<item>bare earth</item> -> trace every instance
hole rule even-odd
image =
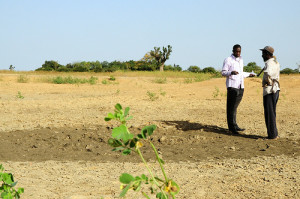
[[[153,135],[153,140],[165,161],[166,173],[182,187],[177,198],[195,199],[203,198],[300,198],[300,83],[300,75],[281,76],[281,88],[280,97],[277,107],[277,122],[280,140],[265,140],[266,134],[263,112],[261,82],[258,78],[246,79],[244,97],[239,107],[237,123],[247,130],[240,135],[234,136],[227,131],[226,116],[226,91],[224,78],[214,79],[202,82],[185,83],[185,78],[167,78],[166,84],[157,84],[154,77],[134,77],[116,76],[115,83],[105,85],[100,82],[109,77],[99,75],[97,85],[82,84],[78,85],[60,85],[41,82],[46,75],[30,74],[28,83],[17,83],[18,73],[0,73],[0,160],[7,172],[11,172],[18,181],[17,187],[23,187],[25,191],[21,198],[97,199],[102,197],[106,199],[117,198],[120,193],[119,175],[125,171],[137,176],[148,172],[136,155],[124,156],[117,152],[113,152],[106,142],[110,136],[112,128],[117,126],[115,122],[106,123],[104,119],[108,112],[113,112],[116,102],[131,108],[130,113],[134,118],[129,123],[131,132],[138,133],[144,125],[155,124],[159,127]],[[154,156],[149,148],[143,147],[145,157],[155,169],[159,169],[154,161]],[[127,198],[143,198],[140,194],[129,191]],[[160,97],[152,102],[146,92],[156,93]],[[19,90],[24,99],[16,98]],[[86,79],[92,74],[85,74]]]

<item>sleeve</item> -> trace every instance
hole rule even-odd
[[[224,60],[222,70],[222,76],[230,76],[231,74],[230,67],[230,63],[228,59],[228,58]]]
[[[250,76],[250,73],[248,72],[243,72],[243,77],[246,78]]]

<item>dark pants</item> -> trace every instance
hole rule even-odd
[[[236,129],[238,126],[236,122],[236,118],[237,108],[239,105],[242,99],[244,91],[244,89],[238,89],[229,87],[228,89],[227,87],[227,117],[228,129],[231,131],[236,131]]]
[[[276,123],[276,108],[277,102],[279,98],[279,91],[275,92],[277,93],[274,93],[263,96],[263,101],[264,109],[265,121],[267,129],[268,137],[269,139],[273,139],[277,137],[278,135],[278,133]]]

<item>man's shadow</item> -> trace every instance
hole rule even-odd
[[[256,135],[246,135],[241,132],[241,134],[233,134],[227,129],[213,125],[206,125],[198,123],[191,123],[188,121],[160,121],[163,123],[170,126],[174,126],[179,130],[185,131],[194,130],[200,130],[202,129],[207,132],[212,132],[218,134],[228,135],[242,137],[246,138],[255,139],[264,138],[264,137]]]

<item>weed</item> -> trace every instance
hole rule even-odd
[[[191,78],[185,78],[184,81],[184,83],[188,84],[193,82],[193,79]]]
[[[129,112],[130,108],[126,107],[123,111],[121,104],[116,104],[114,114],[109,112],[107,117],[105,117],[105,121],[116,120],[120,122],[120,126],[113,129],[112,132],[112,137],[108,140],[108,144],[113,147],[112,151],[122,151],[122,155],[128,155],[134,152],[139,155],[150,175],[148,178],[144,173],[140,176],[133,176],[127,173],[122,173],[119,179],[122,184],[122,191],[119,197],[124,197],[130,189],[137,191],[141,191],[142,195],[147,198],[150,199],[149,195],[141,188],[143,184],[148,185],[151,193],[156,195],[156,198],[163,199],[168,199],[170,195],[171,199],[175,199],[175,195],[179,193],[179,186],[172,180],[168,178],[163,167],[164,161],[160,158],[156,149],[152,142],[150,137],[153,133],[157,126],[153,125],[147,126],[142,129],[140,134],[137,135],[131,134],[126,124],[128,120],[132,119],[132,116],[129,116]],[[143,147],[144,143],[148,143],[153,150],[163,175],[163,179],[155,176],[151,168],[145,160],[141,152],[140,148]]]
[[[166,84],[167,82],[167,81],[166,77],[162,78],[155,78],[153,82],[155,83],[162,84]]]
[[[164,91],[160,91],[160,95],[165,96],[166,94],[166,92]]]
[[[25,83],[29,82],[29,78],[25,75],[20,75],[17,80],[18,83]]]
[[[102,84],[106,84],[104,85],[108,84],[108,81],[107,80],[102,80]]]
[[[109,80],[111,81],[115,81],[117,79],[113,76],[110,76]]]
[[[120,90],[118,89],[117,88],[116,95],[119,95],[120,94]]]
[[[16,97],[16,98],[20,99],[24,99],[24,97],[19,90],[18,93]]]
[[[0,168],[0,181],[2,181],[2,185],[0,188],[0,197],[2,198],[9,199],[16,198],[14,199],[19,199],[20,198],[20,194],[24,193],[24,188],[18,188],[18,190],[14,190],[16,189],[14,188],[17,183],[18,182],[14,182],[14,179],[12,174],[10,173],[4,173],[4,168],[1,163]]]
[[[88,79],[82,78],[83,79],[78,78],[74,78],[70,76],[66,77],[56,76],[58,77],[56,77],[51,80],[52,83],[57,84],[83,84],[88,83],[92,85],[92,84],[96,84],[96,81],[97,83],[98,78],[92,76]]]
[[[156,95],[157,94],[153,92],[147,91],[147,94],[151,101],[154,101],[158,99],[160,97]]]
[[[213,93],[213,98],[217,98],[220,93],[219,89],[216,85],[215,88],[215,89]]]

